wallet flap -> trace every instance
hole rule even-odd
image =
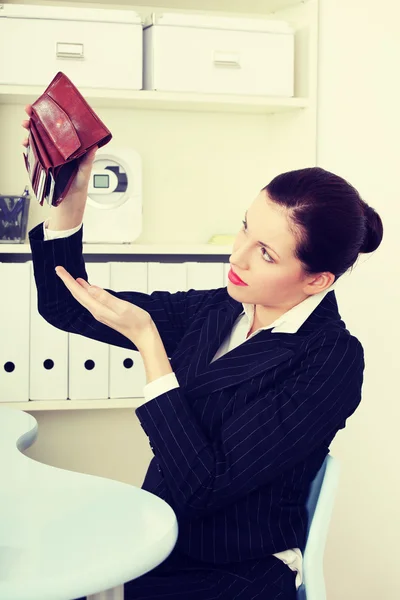
[[[80,148],[81,143],[73,125],[69,117],[61,107],[49,96],[43,95],[39,100],[32,105],[34,111],[40,120],[46,132],[62,156],[65,161]]]
[[[53,99],[56,104],[61,107],[67,113],[78,136],[81,144],[79,151],[75,154],[74,158],[89,150],[95,145],[99,148],[109,142],[112,137],[111,133],[85,99],[79,91],[64,73],[58,72],[46,90],[45,95]]]

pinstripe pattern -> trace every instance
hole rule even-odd
[[[362,345],[347,330],[339,315],[334,292],[329,292],[296,334],[274,333],[266,329],[212,362],[214,356],[242,310],[242,305],[231,298],[224,287],[218,290],[144,294],[132,292],[113,293],[142,307],[151,314],[163,340],[180,387],[164,393],[137,409],[137,415],[155,453],[142,487],[165,499],[177,513],[180,531],[174,556],[180,553],[191,560],[220,566],[272,560],[271,554],[291,548],[304,548],[307,521],[305,503],[310,484],[328,452],[329,444],[360,402],[364,363]],[[86,276],[81,250],[82,229],[71,237],[44,243],[42,226],[37,226],[30,234],[40,313],[54,326],[112,344],[134,348],[126,338],[98,322],[74,300],[54,272],[55,264],[63,265],[75,278]],[[193,598],[217,598],[213,591]],[[156,598],[155,594],[131,597]],[[284,565],[291,582],[293,573]],[[243,600],[252,597],[244,591]]]
[[[196,562],[174,552],[165,562],[150,573],[125,585],[125,600],[206,600],[254,600],[260,598],[264,600],[295,600],[296,596],[294,581],[294,574],[280,561],[273,557],[268,557],[262,560],[250,561],[246,564],[234,565],[226,567]]]

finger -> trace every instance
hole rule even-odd
[[[71,274],[63,267],[61,266],[56,266],[55,270],[58,276],[65,282],[72,283],[76,284],[79,288],[82,286],[77,283],[77,280],[73,278]],[[85,280],[81,278],[78,279],[83,282],[85,281]]]
[[[92,299],[87,292],[66,270],[62,266],[57,266],[55,270],[57,274],[69,290],[76,300],[82,304],[86,308],[88,308],[88,302],[92,301]]]
[[[24,107],[25,112],[30,116],[31,116],[33,111],[32,110],[32,105],[29,104]]]
[[[30,125],[30,120],[26,120],[22,121],[22,127],[27,128],[25,129],[29,129]]]
[[[109,311],[102,302],[98,299],[97,295],[90,292],[94,289],[100,291],[105,291],[100,288],[95,288],[91,286],[81,278],[79,278],[81,282],[84,282],[88,287],[84,287],[71,276],[66,269],[58,265],[55,270],[57,274],[61,279],[72,295],[80,304],[95,316],[97,320],[102,320],[106,316],[105,311],[110,315]]]
[[[87,154],[87,156],[89,160],[93,160],[98,149],[98,146],[94,146]]]
[[[85,169],[91,169],[92,167],[97,149],[97,146],[96,146],[86,153],[82,159],[80,164],[80,168]]]
[[[22,143],[23,146],[27,147],[28,145],[28,138],[25,138]]]
[[[111,309],[115,312],[117,312],[118,305],[121,304],[122,301],[111,294],[102,288],[96,286],[90,285],[87,291],[93,299],[94,298],[104,306]]]
[[[113,313],[115,315],[121,316],[126,310],[128,303],[115,296],[102,288],[97,286],[91,285],[87,290],[88,294],[104,307],[109,313],[109,314]]]
[[[85,280],[81,278],[77,278],[76,280],[83,288],[88,289],[91,287],[89,283]]]

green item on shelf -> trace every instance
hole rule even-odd
[[[208,242],[208,244],[219,245],[232,245],[236,236],[231,234],[217,234],[212,236]]]

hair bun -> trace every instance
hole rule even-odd
[[[360,250],[361,253],[370,253],[376,250],[379,246],[382,240],[383,234],[383,226],[382,221],[379,215],[372,207],[365,203],[363,203],[364,214],[366,219],[366,232],[364,240]]]

